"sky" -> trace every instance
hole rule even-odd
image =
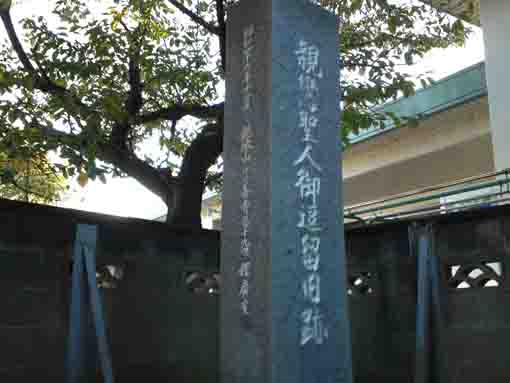
[[[136,181],[128,178],[108,178],[107,184],[103,184],[99,181],[89,182],[86,187],[82,188],[76,182],[72,182],[70,192],[58,205],[64,207],[107,214],[148,219],[153,219],[162,215],[166,214],[166,207],[162,201]],[[480,29],[476,28],[464,47],[431,51],[422,61],[410,68],[410,73],[416,74],[427,73],[433,78],[438,80],[484,60],[483,34]],[[47,2],[43,0],[22,0],[20,4],[15,5],[12,12],[14,20],[31,15],[39,15],[47,17],[49,13],[49,7]],[[153,142],[148,144],[145,150],[157,150],[157,144]],[[0,27],[0,38],[4,39],[5,35],[4,29]]]

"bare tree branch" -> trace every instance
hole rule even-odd
[[[97,156],[102,160],[113,165],[125,173],[128,174],[140,182],[155,194],[162,198],[165,203],[173,198],[175,192],[175,188],[179,183],[176,177],[169,177],[171,176],[162,177],[159,171],[144,161],[138,158],[135,154],[125,150],[121,150],[111,145],[102,143],[98,143],[97,150]],[[70,138],[78,138],[78,136],[67,133],[51,128],[45,128],[44,133],[49,137],[55,137],[59,139]]]
[[[208,22],[197,14],[185,6],[177,0],[168,0],[170,3],[184,14],[188,16],[191,20],[205,28],[208,31],[213,34],[218,35],[220,34],[220,30],[217,26]]]
[[[185,153],[179,175],[180,189],[176,203],[176,209],[174,210],[171,218],[173,223],[185,225],[192,227],[200,227],[200,215],[201,203],[208,169],[215,163],[218,157],[223,152],[223,122],[222,119],[216,124],[209,124],[202,130],[188,147]]]
[[[143,103],[142,94],[142,88],[141,73],[139,61],[140,55],[140,44],[133,44],[132,51],[129,59],[128,70],[128,81],[130,88],[125,107],[127,111],[130,116],[135,116],[139,112],[142,107]]]
[[[140,59],[142,46],[145,30],[142,26],[141,22],[133,32],[127,32],[129,41],[129,58],[127,78],[128,78],[129,89],[124,106],[128,116],[132,118],[138,114],[143,105],[143,88],[141,76]],[[129,149],[129,135],[132,128],[127,119],[123,121],[117,121],[114,125],[111,136],[112,144],[117,147],[123,149]],[[140,12],[143,13],[143,0],[140,3]]]
[[[178,183],[177,178],[168,176],[163,177],[158,170],[139,158],[132,152],[124,150],[118,150],[110,145],[100,145],[98,147],[98,157],[107,162],[111,163],[123,172],[136,179],[154,193],[162,198],[164,202],[168,201],[171,195],[175,192],[174,188]]]
[[[23,48],[14,28],[9,10],[4,10],[0,11],[0,15],[9,38],[12,44],[14,50],[18,56],[24,67],[28,71],[32,73],[36,73],[36,69],[35,69]]]
[[[127,25],[126,25],[122,19],[120,19],[119,22],[126,32],[129,33],[131,32]]]
[[[160,110],[140,115],[136,120],[137,123],[145,123],[160,120],[176,121],[181,119],[186,116],[191,116],[203,119],[217,119],[223,117],[224,102],[210,106],[194,105],[176,105],[172,107],[160,109]]]
[[[226,70],[226,24],[225,17],[226,15],[224,5],[224,0],[216,0],[216,9],[217,17],[219,28],[219,32],[218,36],[219,40],[220,51],[223,74]]]
[[[145,33],[147,28],[143,27],[141,21],[131,36],[129,50],[128,81],[130,88],[126,104],[126,108],[129,115],[132,116],[136,116],[142,107],[143,103],[142,93],[143,89],[141,76],[140,61],[141,51]],[[140,13],[144,14],[144,1],[140,0]]]

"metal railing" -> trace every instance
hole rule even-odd
[[[453,182],[420,189],[372,201],[349,206],[344,209],[345,223],[359,222],[365,224],[371,224],[385,222],[391,220],[447,213],[510,203],[510,168],[500,171],[463,179]]]

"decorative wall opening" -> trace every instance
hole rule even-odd
[[[103,289],[110,289],[117,288],[120,282],[124,279],[125,273],[125,265],[121,264],[107,264],[103,265],[99,263],[96,267],[96,276],[97,284],[98,288]],[[70,284],[71,282],[73,270],[73,263],[69,261],[68,271],[68,280]]]
[[[348,295],[353,296],[364,296],[371,295],[375,293],[375,276],[373,272],[367,271],[362,271],[364,272],[350,273],[348,277],[348,287],[347,291]]]
[[[498,261],[494,261],[492,262],[484,262],[461,265],[452,265],[448,266],[448,286],[453,289],[460,289],[500,287],[502,285],[504,273],[502,263]]]
[[[115,265],[109,264],[107,265],[98,265],[96,269],[96,277],[99,288],[108,289],[115,288],[119,286],[120,281],[122,281],[124,277],[125,273],[125,266],[119,264]]]
[[[187,290],[195,294],[208,295],[215,295],[219,294],[221,282],[220,274],[217,272],[212,273],[208,272],[200,271],[187,271],[185,277],[185,283]]]

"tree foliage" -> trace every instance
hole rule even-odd
[[[62,176],[56,173],[53,166],[44,155],[36,155],[29,158],[10,157],[5,153],[0,153],[0,197],[4,198],[36,203],[53,203],[59,201],[67,190],[67,184]]]
[[[62,175],[85,174],[92,179],[110,173],[134,177],[163,200],[169,206],[174,224],[200,225],[200,203],[205,184],[218,181],[220,176],[209,171],[222,152],[223,118],[222,87],[225,64],[225,28],[229,7],[237,1],[225,0],[115,0],[99,15],[94,9],[99,3],[77,0],[55,0],[53,12],[59,23],[53,25],[43,18],[26,18],[21,23],[24,39],[17,34],[10,15],[10,1],[0,1],[0,14],[9,38],[0,48],[0,104],[0,127],[3,139],[20,136],[21,144],[43,152],[56,151],[69,164],[60,171]],[[415,84],[406,72],[407,67],[432,49],[463,44],[468,31],[464,24],[415,1],[407,0],[321,0],[322,5],[336,13],[341,20],[341,42],[342,66],[343,122],[342,137],[396,116],[379,115],[372,110],[375,105],[400,96],[414,94]],[[166,155],[159,157],[142,155],[141,149],[146,140],[155,136]]]

